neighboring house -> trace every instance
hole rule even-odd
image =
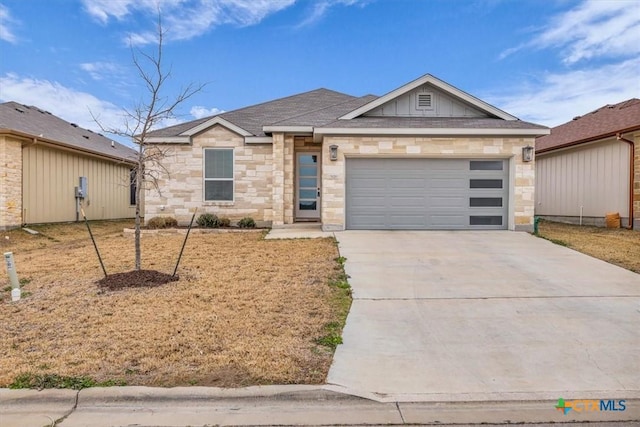
[[[325,89],[320,89],[224,113],[152,132],[148,141],[170,151],[164,162],[168,172],[159,182],[159,192],[151,190],[145,196],[145,219],[160,215],[175,216],[181,224],[186,224],[195,208],[235,220],[249,215],[262,224],[279,227],[305,221],[321,222],[323,230],[366,229],[495,229],[532,230],[534,210],[534,163],[523,161],[523,148],[528,146],[532,155],[535,137],[549,133],[548,128],[523,121],[430,75],[426,75],[381,97],[371,95],[356,97]]]
[[[536,215],[559,221],[603,226],[606,213],[620,213],[622,226],[629,226],[629,219],[633,217],[633,228],[640,229],[640,99],[635,98],[613,105],[607,105],[552,129],[551,134],[536,139]]]
[[[133,217],[136,211],[132,205],[135,201],[130,182],[130,177],[136,155],[135,151],[98,134],[63,120],[34,106],[27,106],[14,102],[0,103],[0,229],[14,228],[26,224],[75,221],[80,201],[89,219],[112,219]],[[83,199],[76,199],[76,189],[79,185],[80,177],[85,177],[86,187]]]

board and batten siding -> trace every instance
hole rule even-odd
[[[426,84],[392,100],[366,113],[365,116],[378,117],[387,116],[394,117],[487,117],[487,114],[475,108],[448,95],[442,91],[429,84]],[[432,104],[431,108],[417,108],[417,98],[419,94],[432,94],[431,98]]]
[[[132,218],[135,214],[135,207],[130,205],[130,196],[129,177],[131,165],[112,162],[95,157],[81,155],[71,151],[59,150],[40,145],[31,145],[23,148],[23,222],[27,224],[76,221],[76,209],[75,190],[80,176],[88,177],[88,196],[84,201],[83,206],[88,220]]]
[[[619,212],[622,218],[628,219],[629,187],[629,145],[623,142],[614,140],[609,140],[602,142],[592,143],[573,148],[536,156],[536,198],[535,215],[579,218],[582,210],[583,218],[604,218],[607,212]]]

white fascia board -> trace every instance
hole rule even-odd
[[[271,144],[274,142],[273,141],[272,137],[264,137],[250,136],[244,138],[245,143],[250,144]]]
[[[550,129],[515,129],[493,128],[482,129],[474,128],[316,128],[315,135],[444,135],[498,135],[521,136],[540,136],[550,134]]]
[[[441,90],[450,94],[490,114],[502,119],[512,121],[518,118],[511,115],[461,90],[429,74],[423,76],[359,108],[339,118],[342,120],[349,120],[360,116],[404,94],[425,84],[430,84]]]
[[[179,135],[184,136],[192,136],[209,128],[213,126],[218,124],[242,136],[253,136],[252,133],[230,122],[221,117],[217,116],[204,122],[199,125],[189,129]]]
[[[263,132],[268,133],[278,132],[299,133],[313,133],[314,129],[312,126],[280,126],[274,125],[276,126],[263,126]]]
[[[175,136],[171,137],[147,137],[144,143],[168,143],[187,144],[191,143],[191,138],[188,136]]]

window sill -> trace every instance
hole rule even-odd
[[[232,206],[236,203],[233,201],[203,201],[202,204],[204,206]]]

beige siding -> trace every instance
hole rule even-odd
[[[604,217],[607,212],[619,212],[622,217],[628,217],[629,173],[629,144],[620,141],[610,140],[603,142],[593,143],[576,148],[538,156],[536,160],[536,215],[557,216],[580,217],[581,209],[583,217]]]
[[[76,205],[74,189],[80,176],[86,176],[88,180],[88,195],[84,202],[85,213],[90,220],[101,219],[132,218],[136,211],[130,204],[129,174],[130,166],[111,162],[97,158],[81,155],[71,151],[60,150],[41,145],[31,145],[23,147],[23,222],[28,223],[63,222],[76,220]]]

